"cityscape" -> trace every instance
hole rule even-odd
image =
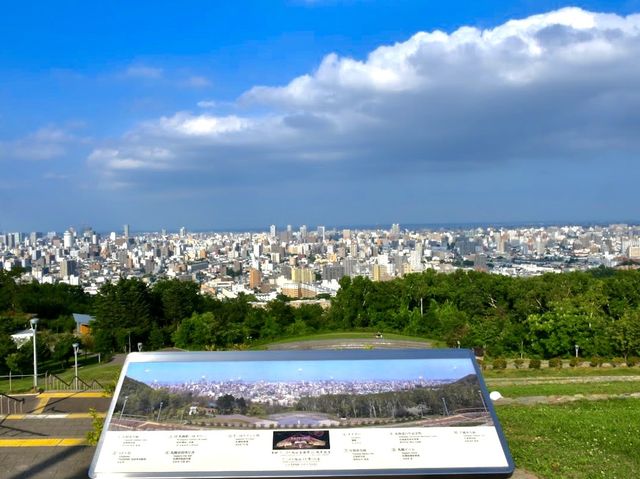
[[[635,267],[640,259],[640,226],[627,224],[499,227],[407,228],[395,223],[389,228],[367,229],[271,225],[263,231],[245,232],[192,232],[183,227],[178,232],[136,232],[127,224],[118,232],[100,233],[89,227],[76,228],[70,227],[63,232],[0,233],[0,269],[9,271],[21,268],[20,282],[63,283],[80,286],[89,294],[96,294],[102,285],[124,278],[139,278],[150,283],[165,278],[198,282],[201,292],[221,298],[234,298],[243,293],[255,295],[258,302],[267,302],[282,294],[292,299],[327,299],[337,293],[341,277],[365,276],[375,281],[385,281],[430,269],[445,273],[461,269],[481,271],[516,277],[585,270],[597,267]]]

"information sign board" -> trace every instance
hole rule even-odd
[[[434,476],[445,477],[509,477],[515,468],[472,351],[461,349],[433,350],[402,350],[218,352],[188,353],[132,353],[126,359],[89,473],[91,478],[294,477]]]

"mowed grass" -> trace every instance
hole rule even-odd
[[[78,372],[78,377],[87,383],[91,384],[93,380],[96,380],[102,385],[107,388],[112,387],[119,376],[122,365],[116,364],[103,363],[101,364],[95,364],[79,367]],[[0,381],[0,391],[6,394],[10,392],[15,393],[31,391],[33,388],[33,376],[11,380],[11,390],[10,391],[8,379]],[[57,374],[56,375],[68,383],[73,382],[74,374],[73,367]],[[39,387],[44,387],[44,378],[39,375],[38,380]]]
[[[326,340],[361,339],[375,339],[376,333],[369,331],[361,332],[343,332],[321,333],[316,334],[285,338],[275,341],[261,342],[256,346],[263,347],[273,344],[280,344],[294,342]],[[409,341],[422,342],[433,347],[442,347],[439,341],[419,337],[390,333],[383,333],[383,339],[403,341]]]
[[[561,368],[522,369],[486,370],[482,372],[483,376],[489,380],[489,378],[536,378],[559,377],[590,376],[625,376],[640,375],[640,367],[620,367],[616,368],[596,367]]]
[[[518,406],[501,406],[496,408],[517,467],[526,469],[546,479],[599,478],[637,478],[640,470],[640,399],[612,399],[598,401],[582,401],[559,405],[539,405],[534,407]]]
[[[511,398],[527,396],[540,396],[588,394],[611,394],[615,395],[619,394],[640,393],[640,381],[595,382],[585,383],[536,384],[503,385],[497,384],[492,384],[489,380],[487,386],[490,391],[496,390],[500,392],[504,397]]]

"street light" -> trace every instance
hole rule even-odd
[[[457,342],[457,348],[460,349],[460,341],[459,340],[455,341]]]
[[[33,349],[33,384],[34,390],[37,389],[37,362],[36,339],[36,333],[38,321],[38,318],[32,318],[30,321],[31,329],[33,333],[32,335]]]
[[[578,358],[579,352],[579,345],[577,344],[576,343],[574,347],[575,349],[575,357]]]
[[[122,416],[124,412],[128,398],[128,396],[127,394],[124,398],[124,400],[122,408],[120,412],[120,414],[119,418],[122,419]]]
[[[138,342],[137,345],[139,353],[140,352],[142,351],[143,344],[142,342]]]
[[[72,344],[74,352],[75,373],[74,381],[75,383],[75,389],[78,390],[78,357],[79,343],[74,343]]]

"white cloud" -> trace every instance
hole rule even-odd
[[[508,22],[488,31],[466,26],[453,32],[420,32],[405,41],[375,49],[363,60],[328,54],[314,71],[293,79],[284,86],[256,86],[240,96],[237,106],[253,114],[219,116],[208,112],[180,112],[138,125],[106,149],[95,150],[89,159],[121,183],[222,184],[240,176],[247,182],[290,176],[305,179],[315,174],[314,165],[328,163],[342,175],[389,174],[419,174],[457,168],[474,169],[491,165],[527,161],[533,165],[545,159],[587,161],[613,153],[640,154],[640,138],[637,134],[640,114],[640,15],[621,16],[588,12],[575,7]],[[147,155],[151,148],[161,148],[164,158]],[[202,109],[216,106],[209,100],[197,103]],[[171,175],[161,176],[163,170],[171,170]]]
[[[211,100],[202,100],[197,103],[197,106],[201,108],[206,109],[214,108],[219,104],[215,101]]]
[[[211,82],[206,77],[202,76],[195,75],[188,78],[184,81],[184,85],[189,87],[196,88],[201,88],[211,86]]]
[[[86,139],[74,135],[67,130],[54,126],[45,126],[29,134],[22,138],[6,141],[0,141],[0,160],[49,160],[61,157],[68,153],[70,149],[79,144],[86,142]]]
[[[144,65],[130,65],[124,73],[124,76],[132,78],[153,79],[161,79],[164,72],[162,68],[153,67]]]

